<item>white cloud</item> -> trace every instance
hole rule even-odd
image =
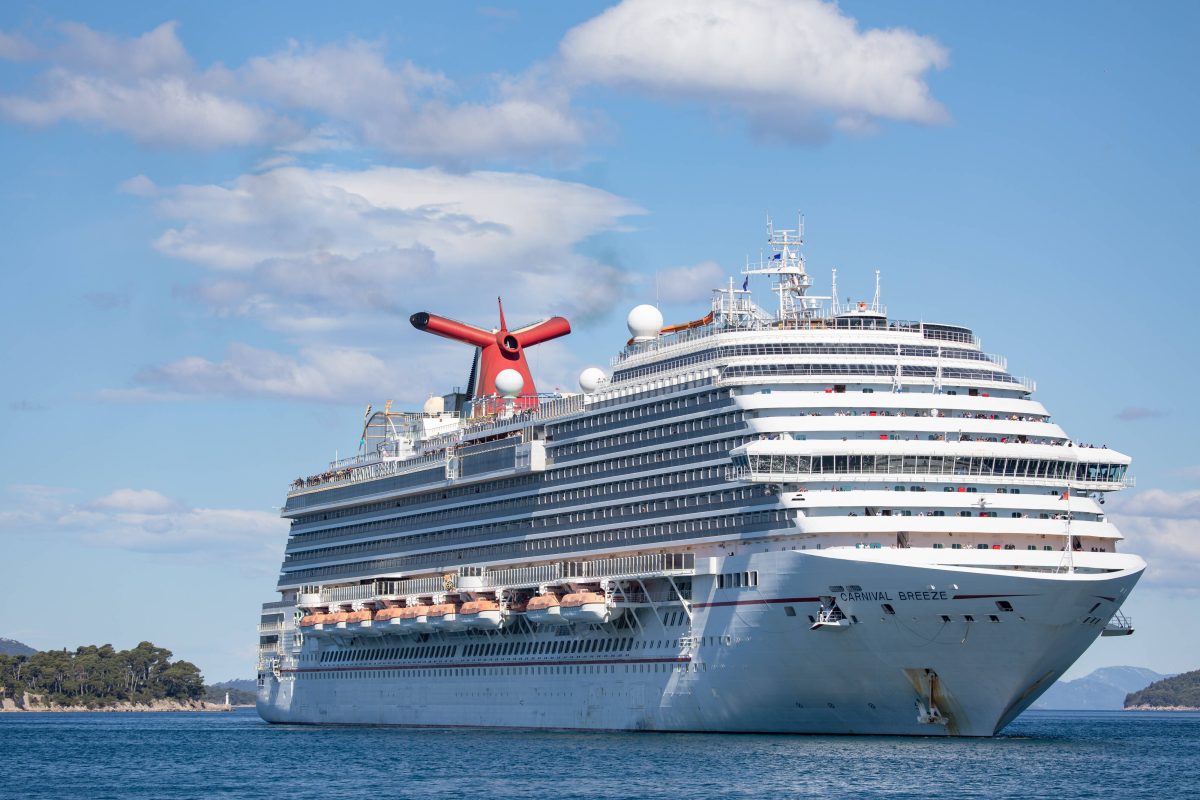
[[[1127,539],[1124,549],[1142,556],[1148,563],[1146,583],[1191,592],[1197,591],[1196,575],[1200,572],[1200,490],[1173,492],[1151,488],[1127,497],[1116,496],[1109,501],[1110,518]]]
[[[147,197],[154,197],[158,192],[158,188],[153,181],[143,174],[139,174],[122,182],[118,187],[122,192],[136,196]]]
[[[948,113],[931,95],[925,74],[949,63],[947,50],[933,39],[902,29],[860,29],[855,19],[846,16],[836,4],[812,0],[698,0],[686,3],[668,3],[657,0],[627,0],[569,31],[559,47],[567,74],[582,83],[599,83],[632,88],[660,97],[732,108],[744,112],[759,133],[797,140],[823,135],[829,116],[843,130],[869,130],[876,120],[891,119],[929,124],[944,122]]]
[[[5,510],[0,513],[0,530],[17,534],[74,536],[84,544],[148,553],[168,554],[189,553],[217,560],[237,559],[234,563],[263,564],[265,571],[277,559],[286,540],[288,523],[272,512],[231,509],[194,508],[153,490],[124,488],[88,502],[74,503],[68,499],[75,492],[57,487],[37,486],[11,486]]]
[[[61,45],[41,48],[16,35],[0,32],[0,58],[47,61],[48,69],[37,77],[38,90],[0,96],[0,116],[37,127],[70,120],[124,133],[146,144],[203,149],[263,144],[296,153],[346,148],[358,143],[401,154],[428,157],[455,164],[474,158],[543,157],[580,146],[585,132],[570,110],[568,95],[544,85],[489,75],[485,98],[463,99],[454,81],[408,62],[391,63],[382,45],[355,39],[314,47],[291,43],[281,52],[252,58],[233,70],[217,64],[199,70],[179,38],[176,22],[167,22],[137,37],[120,37],[77,23],[60,24]]]
[[[728,273],[720,265],[713,261],[705,261],[694,265],[671,267],[659,271],[656,277],[658,297],[665,303],[689,304],[709,300],[712,289],[720,287],[725,281]]]
[[[37,57],[39,50],[33,43],[21,36],[0,31],[0,60],[21,61],[31,60]]]
[[[237,343],[229,345],[224,358],[218,361],[192,356],[143,370],[135,379],[137,386],[125,389],[111,389],[101,393],[100,399],[111,402],[169,402],[199,396],[259,396],[350,404],[391,399],[407,404],[419,403],[426,398],[425,387],[446,388],[465,385],[471,352],[461,345],[408,330],[409,339],[405,343],[385,342],[381,353],[348,347],[324,347],[302,348],[296,356]],[[560,382],[570,374],[567,355],[546,343],[531,352],[531,361],[547,381],[558,381],[557,385],[574,385]],[[421,342],[420,348],[405,348],[415,339]]]
[[[170,20],[137,37],[121,37],[94,30],[83,24],[74,22],[62,23],[59,28],[66,41],[48,56],[60,63],[120,78],[141,78],[165,73],[180,74],[192,71],[193,64],[177,34],[178,23]]]
[[[1114,508],[1122,514],[1127,514],[1171,518],[1191,518],[1200,519],[1200,490],[1189,490],[1174,492],[1157,489],[1148,489],[1127,497],[1116,497],[1113,502]]]
[[[283,137],[299,135],[299,130],[286,121],[246,103],[205,89],[186,77],[169,75],[121,81],[54,68],[42,75],[43,91],[39,97],[0,95],[0,113],[17,122],[38,126],[44,126],[63,121],[93,123],[104,129],[125,133],[142,143],[154,145],[173,145],[203,149],[266,143]]]
[[[159,213],[178,222],[162,234],[155,245],[164,253],[212,268],[214,278],[193,289],[197,297],[222,312],[251,315],[297,329],[316,321],[326,331],[337,318],[359,318],[372,312],[408,315],[427,302],[450,306],[443,313],[490,307],[496,294],[505,294],[516,317],[540,318],[550,311],[582,319],[605,313],[616,303],[632,278],[623,271],[580,254],[577,245],[595,234],[621,229],[623,217],[642,212],[632,203],[597,188],[525,174],[493,172],[450,173],[439,169],[373,168],[359,171],[317,170],[288,166],[242,176],[227,185],[183,186],[160,190]]]
[[[139,490],[126,488],[117,490],[92,502],[91,506],[96,509],[118,512],[128,512],[148,514],[160,514],[175,510],[179,507],[179,503],[154,490]]]
[[[193,356],[144,370],[138,377],[138,382],[148,387],[198,395],[260,395],[321,400],[338,400],[374,395],[387,371],[385,363],[376,356],[365,351],[345,348],[314,348],[303,350],[298,358],[234,342],[228,347],[225,360],[215,361]]]

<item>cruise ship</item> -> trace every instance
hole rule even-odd
[[[1104,513],[1104,495],[1131,485],[1128,455],[1072,440],[1035,397],[1033,381],[1014,376],[968,326],[890,318],[878,295],[860,302],[839,301],[834,270],[831,296],[814,297],[802,250],[802,230],[768,227],[766,255],[713,294],[711,309],[698,319],[668,326],[654,306],[638,306],[627,317],[631,335],[606,370],[586,369],[575,392],[538,392],[524,351],[571,331],[561,316],[510,331],[500,308],[499,328],[480,328],[424,312],[410,317],[416,329],[464,343],[464,369],[473,350],[467,390],[429,399],[421,411],[366,410],[357,454],[292,484],[282,514],[292,522],[274,600],[263,605],[259,628],[258,712],[267,722],[604,730],[991,736],[1006,726],[1068,669],[1096,638],[1134,632],[1120,608],[1146,567]],[[771,308],[753,303],[749,280],[772,283]]]

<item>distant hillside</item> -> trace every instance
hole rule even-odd
[[[23,655],[28,656],[32,655],[38,651],[18,641],[0,637],[0,655],[18,656]]]
[[[205,687],[205,700],[213,703],[224,704],[227,692],[231,705],[255,705],[257,694],[257,682],[253,679],[235,679],[215,683]]]
[[[1120,710],[1126,703],[1126,696],[1143,688],[1155,681],[1160,681],[1167,676],[1145,668],[1125,666],[1117,666],[1098,669],[1086,676],[1074,680],[1057,682],[1033,705],[1033,709],[1076,710]]]
[[[231,679],[231,680],[216,682],[210,685],[215,688],[228,689],[234,689],[253,693],[257,693],[257,683],[255,679]]]
[[[1125,699],[1124,706],[1128,708],[1138,706],[1200,708],[1200,669],[1157,681],[1141,690],[1131,693]]]

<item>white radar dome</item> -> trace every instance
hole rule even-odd
[[[589,367],[582,371],[579,377],[578,382],[582,391],[589,394],[595,392],[601,382],[608,378],[602,370],[595,367]]]
[[[445,407],[443,397],[431,396],[425,402],[423,406],[423,412],[427,415],[435,415],[444,413]]]
[[[495,382],[496,392],[505,398],[514,398],[518,396],[524,386],[524,378],[519,372],[510,368],[501,371],[496,375]]]
[[[663,318],[661,312],[652,305],[644,304],[638,306],[631,310],[627,318],[627,326],[635,341],[644,341],[652,339],[658,336],[663,326]]]

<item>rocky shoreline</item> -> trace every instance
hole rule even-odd
[[[0,701],[0,712],[23,713],[74,712],[226,712],[250,706],[227,705],[202,701],[157,700],[150,703],[135,703],[123,702],[100,706],[45,704],[40,697],[27,695],[19,700],[8,698]]]
[[[1196,712],[1200,711],[1200,707],[1188,706],[1165,706],[1143,705],[1137,705],[1133,706],[1127,706],[1122,710],[1127,711],[1147,711],[1160,712],[1164,711],[1175,712]]]

